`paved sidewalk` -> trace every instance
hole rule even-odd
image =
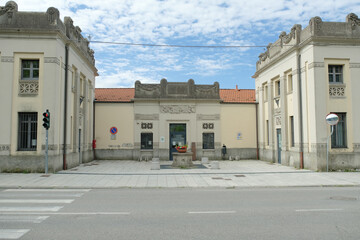
[[[327,173],[304,170],[300,170],[290,167],[254,160],[242,160],[240,161],[219,161],[220,165],[220,169],[211,169],[210,164],[204,164],[205,168],[181,169],[174,169],[170,167],[171,162],[160,162],[160,164],[167,169],[151,170],[151,162],[123,161],[94,161],[69,170],[47,175],[41,174],[12,174],[0,173],[0,188],[190,188],[221,187],[225,188],[248,187],[283,187],[306,186],[360,186],[360,172],[333,172]],[[194,164],[201,164],[199,161]]]

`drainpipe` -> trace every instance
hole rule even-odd
[[[65,170],[67,169],[66,152],[66,142],[67,134],[66,136],[67,130],[67,97],[68,79],[68,65],[69,51],[68,44],[66,44],[65,47],[65,77],[64,96],[64,123],[63,142],[63,170]]]
[[[258,128],[258,103],[255,103],[256,111],[256,146],[257,144],[256,149],[256,159],[259,160],[259,143]]]
[[[96,148],[94,146],[96,144],[95,140],[96,142],[95,137],[95,104],[96,100],[94,97],[93,103],[93,160],[97,159],[96,158]]]
[[[299,118],[300,142],[300,168],[303,169],[304,167],[303,148],[303,117],[302,98],[302,88],[301,69],[301,55],[299,49],[298,51],[298,58],[297,60],[298,66],[299,92],[299,114]]]

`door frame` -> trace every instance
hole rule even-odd
[[[170,161],[173,160],[173,152],[178,152],[172,144],[172,138],[171,133],[172,135],[171,127],[174,126],[179,125],[184,126],[185,130],[182,132],[178,132],[181,133],[182,133],[184,137],[184,144],[186,144],[187,130],[187,124],[185,123],[169,123],[169,159]]]

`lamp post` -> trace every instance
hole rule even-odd
[[[328,171],[329,166],[328,160],[329,152],[329,145],[330,137],[331,137],[333,133],[334,127],[339,121],[339,117],[335,114],[333,113],[331,113],[326,116],[326,120],[327,124],[331,126],[331,132],[327,139],[327,153],[326,157],[327,165],[327,173],[329,170]]]

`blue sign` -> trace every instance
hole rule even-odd
[[[114,135],[115,134],[119,131],[118,130],[116,127],[111,127],[110,129],[110,133]]]

